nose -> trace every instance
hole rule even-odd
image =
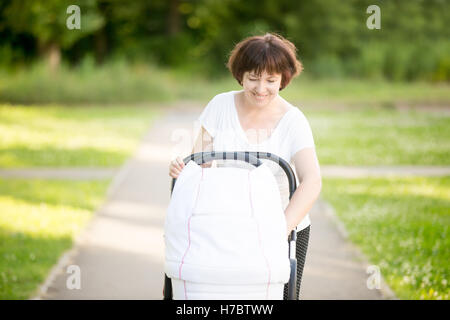
[[[265,81],[258,81],[256,85],[255,91],[256,93],[261,95],[265,94],[266,90],[266,88],[264,82]]]

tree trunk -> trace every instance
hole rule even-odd
[[[50,69],[52,72],[56,72],[59,67],[61,59],[61,52],[60,48],[58,44],[54,42],[52,42],[49,48],[48,53],[48,61]]]
[[[59,67],[61,60],[61,50],[59,44],[54,41],[47,41],[49,42],[41,43],[39,45],[39,49],[40,55],[41,55],[52,73],[57,71]]]
[[[180,16],[178,6],[179,8],[179,0],[170,0],[169,14],[168,19],[168,35],[171,36],[177,34],[180,30]]]
[[[102,27],[95,35],[95,50],[96,62],[99,64],[103,63],[105,57],[107,53],[107,51],[108,43],[104,27],[103,29]]]

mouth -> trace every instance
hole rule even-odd
[[[268,96],[266,95],[260,95],[253,93],[254,97],[258,100],[263,100]]]

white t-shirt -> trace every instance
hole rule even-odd
[[[249,151],[270,152],[280,157],[289,163],[293,168],[292,158],[298,151],[308,147],[315,147],[313,136],[309,123],[303,113],[298,109],[280,97],[289,107],[288,111],[285,113],[273,131],[268,133],[264,130],[251,130],[247,131],[251,138],[251,142],[255,141],[258,143],[250,143],[248,137],[241,126],[235,104],[234,96],[241,91],[231,91],[217,94],[207,105],[198,119],[201,125],[213,138],[213,151]],[[284,208],[289,204],[289,198],[288,181],[286,175],[280,166],[274,161],[262,159],[270,167],[276,178],[279,186],[282,203]],[[218,166],[246,166],[250,168],[250,165],[242,161],[230,160],[225,161],[218,161]],[[308,213],[297,227],[297,232],[310,225],[310,219]],[[298,187],[298,179],[296,175],[297,183]]]

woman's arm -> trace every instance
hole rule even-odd
[[[319,163],[316,155],[315,148],[308,147],[297,152],[294,156],[294,162],[297,175],[300,184],[297,188],[286,209],[285,214],[287,222],[287,236],[301,222],[313,205],[319,196],[322,184]]]
[[[205,131],[203,125],[199,134],[193,148],[192,153],[213,151],[213,139],[206,129]],[[205,168],[207,167],[211,167],[212,162],[209,162],[204,164],[201,166]]]
[[[201,126],[201,130],[198,136],[193,148],[192,153],[208,151],[212,151],[213,147],[213,139],[205,129]],[[176,159],[172,161],[169,166],[169,175],[173,178],[178,178],[185,165],[181,157],[176,157]],[[211,162],[202,165],[202,167],[211,167]]]

